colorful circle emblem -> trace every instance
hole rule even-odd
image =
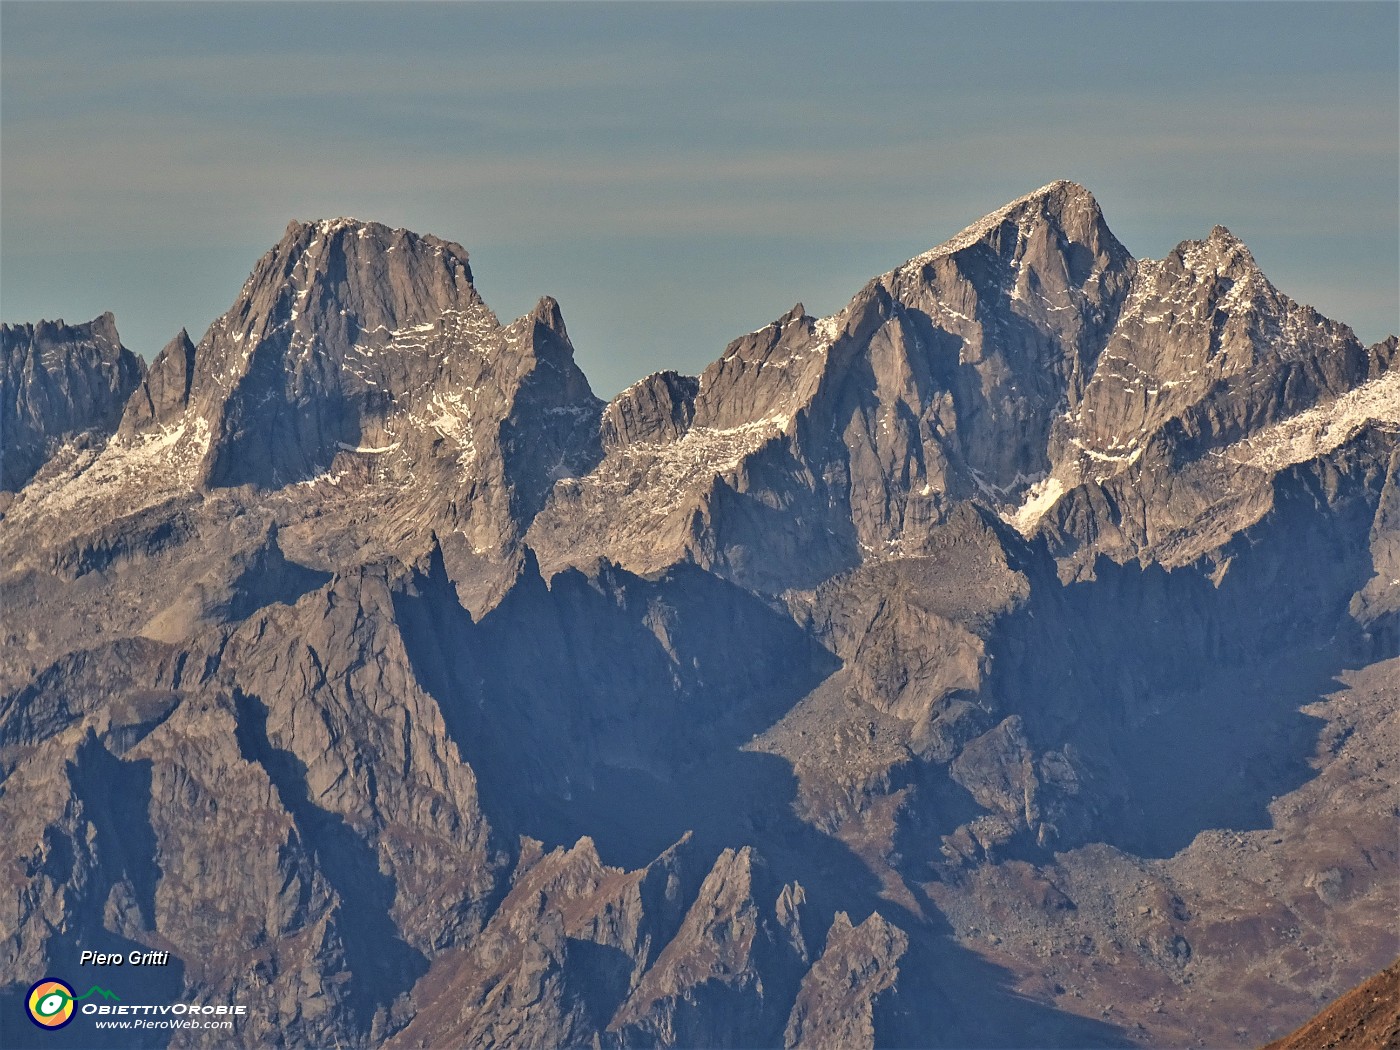
[[[35,1024],[47,1029],[61,1028],[72,1020],[75,1010],[73,989],[63,981],[51,978],[46,978],[32,985],[27,998],[27,1007],[30,1018]]]

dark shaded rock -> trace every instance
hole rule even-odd
[[[396,620],[389,574],[384,568],[365,567],[337,577],[289,606],[271,606],[246,620],[222,651],[221,670],[232,681],[250,756],[266,765],[292,813],[305,812],[309,839],[328,835],[328,848],[341,852],[349,878],[364,868],[364,923],[382,923],[385,937],[425,954],[479,930],[502,863],[479,805],[476,779],[446,732],[438,703],[417,682]]]
[[[747,847],[723,851],[708,874],[679,929],[611,1021],[610,1030],[617,1031],[624,1046],[642,1042],[660,1046],[690,1046],[702,1042],[771,1044],[786,1012],[790,994],[784,995],[797,959],[777,923],[758,903],[753,850]]]
[[[124,434],[130,434],[152,424],[164,426],[176,423],[183,414],[188,404],[194,377],[196,349],[184,328],[154,358],[143,381],[127,402],[119,429]]]
[[[14,492],[24,487],[63,442],[84,434],[99,442],[115,430],[128,397],[143,379],[146,369],[138,357],[121,345],[112,314],[108,313],[80,326],[42,320],[36,325],[4,325],[0,335],[0,450],[0,492]]]

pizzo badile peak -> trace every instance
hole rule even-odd
[[[1394,760],[1400,749],[1400,384],[1395,336],[1373,345],[1273,286],[1240,240],[1221,226],[1155,260],[1132,257],[1083,186],[1061,180],[1014,201],[862,286],[830,317],[796,306],[730,343],[699,376],[658,371],[606,402],[592,393],[555,300],[504,322],[483,302],[460,244],[352,218],[292,223],[198,342],[181,330],[148,364],[121,344],[113,317],[4,326],[0,365],[0,821],[7,839],[0,944],[4,1038],[130,1046],[130,1034],[19,1031],[28,986],[91,953],[169,952],[142,989],[167,1001],[246,1004],[237,1035],[244,1045],[407,1047],[1255,1046],[1284,1035],[1395,958]],[[216,1046],[228,1034],[189,1029],[148,1035],[150,1046]]]

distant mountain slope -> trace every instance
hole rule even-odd
[[[80,1018],[64,1032],[31,1035],[18,1000],[39,976],[72,972],[77,950],[171,952],[146,991],[165,1000],[247,1003],[239,1041],[294,1046],[1119,1046],[1131,1044],[1245,1046],[1282,1032],[1395,956],[1394,758],[1400,751],[1400,402],[1394,337],[1373,347],[1272,287],[1239,241],[1221,227],[1156,261],[1133,259],[1084,187],[1060,180],[1018,199],[866,285],[830,318],[798,306],[730,344],[700,376],[654,373],[605,404],[592,395],[553,299],[504,325],[481,299],[461,245],[350,218],[292,223],[198,343],[181,332],[143,372],[110,323],[5,329],[0,394],[22,469],[0,509],[0,822],[14,848],[0,863],[0,1044],[110,1045]],[[213,1034],[189,1029],[169,1045],[215,1045]]]

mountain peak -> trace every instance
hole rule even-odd
[[[531,320],[562,337],[567,340],[567,331],[559,304],[552,296],[546,295],[540,298],[529,316]]]
[[[293,219],[289,221],[283,237],[299,237],[306,234],[325,236],[343,231],[375,231],[404,232],[399,230],[392,229],[386,225],[372,220],[362,220],[352,216],[340,216],[309,220]]]
[[[776,326],[781,328],[795,321],[800,320],[806,316],[805,306],[799,300],[790,310],[775,321]]]
[[[195,347],[185,327],[181,327],[174,337],[168,342],[161,352],[166,353],[177,352],[188,355],[193,354]]]
[[[1208,273],[1235,278],[1260,273],[1258,266],[1247,246],[1224,225],[1215,225],[1204,240],[1182,242],[1176,250],[1186,268],[1197,273]]]
[[[117,333],[115,318],[111,311],[105,311],[91,322],[92,332],[96,335],[114,342],[119,342],[119,337]]]
[[[1086,200],[1095,204],[1097,203],[1088,189],[1081,184],[1067,179],[1058,179],[1036,189],[1009,203],[1002,211],[1015,211],[1033,204],[1043,204],[1058,208],[1073,202]]]
[[[149,424],[174,425],[187,407],[194,375],[197,349],[183,326],[151,362],[149,369],[137,390],[125,405],[119,431],[123,436],[129,436]]]
[[[465,263],[469,253],[459,244],[427,234],[419,234],[401,227],[392,227],[380,222],[349,217],[335,217],[308,221],[294,220],[288,223],[281,243],[297,244],[305,247],[322,242],[332,246],[351,241],[367,242],[366,249],[385,252],[398,251],[409,251],[446,255]]]
[[[1041,222],[1060,228],[1072,239],[1081,238],[1098,229],[1107,232],[1099,205],[1091,193],[1078,183],[1062,179],[1045,185],[1012,201],[966,227],[956,235],[912,260],[906,266],[921,266],[938,258],[956,254],[977,244],[989,241],[1008,223],[1013,224],[1023,236]]]
[[[295,336],[348,346],[360,341],[362,334],[383,334],[436,322],[447,310],[475,314],[486,310],[475,290],[467,252],[460,244],[378,223],[343,217],[289,223],[281,240],[259,259],[232,308],[216,324],[217,334],[240,345],[239,353],[280,333],[285,339]]]
[[[69,324],[62,318],[50,320],[42,319],[33,323],[3,324],[5,337],[15,339],[19,338],[64,341],[76,338],[93,340],[116,346],[120,341],[117,331],[114,315],[108,310],[90,321],[77,324]]]
[[[432,257],[441,256],[449,267],[458,266],[466,268],[470,279],[467,250],[457,243],[441,239],[430,234],[419,234],[401,227],[391,227],[383,223],[343,216],[306,221],[293,219],[289,222],[279,243],[264,257],[264,261],[293,250],[319,257],[326,254],[351,253],[361,257],[401,252]]]

